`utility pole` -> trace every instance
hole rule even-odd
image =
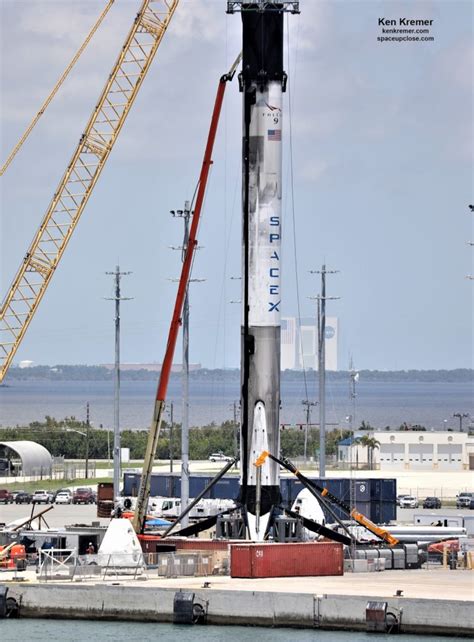
[[[109,300],[115,301],[115,356],[114,379],[114,434],[113,457],[113,468],[114,472],[113,479],[114,500],[120,493],[121,463],[120,436],[120,418],[119,414],[120,394],[120,301],[131,300],[129,297],[121,297],[121,289],[120,285],[121,277],[127,275],[131,274],[131,272],[120,272],[120,268],[117,264],[115,272],[106,272],[106,275],[114,276],[115,296],[105,298]]]
[[[189,479],[190,475],[189,466],[189,284],[186,289],[183,306],[182,323],[183,341],[182,354],[183,352],[182,365],[182,387],[183,393],[181,441],[181,510],[183,510],[189,505]],[[181,254],[182,262],[184,263],[188,246],[189,236],[189,222],[193,213],[190,209],[190,205],[189,201],[185,201],[184,210],[171,210],[170,212],[174,218],[182,218],[184,223],[184,233],[182,246],[173,247],[170,249],[181,250]],[[185,516],[181,522],[183,528],[187,527],[189,523],[189,517]],[[188,284],[192,282],[201,282],[205,279],[193,279],[189,278]]]
[[[173,471],[173,436],[174,420],[173,415],[174,405],[172,401],[170,404],[170,426],[169,449],[170,469],[170,473],[174,472]]]
[[[311,407],[316,406],[319,402],[310,401],[307,399],[301,402],[306,408],[305,412],[306,414],[306,425],[305,429],[304,448],[304,456],[305,464],[307,461],[307,453],[308,435],[310,423],[310,419]]]
[[[239,441],[238,436],[240,425],[237,420],[237,415],[240,410],[240,401],[233,401],[233,439],[234,457],[239,458]],[[231,304],[240,304],[243,302],[240,300],[233,299],[228,302]],[[231,276],[229,280],[241,281],[242,277],[235,276]]]
[[[321,478],[325,478],[326,450],[326,436],[325,431],[326,425],[325,402],[325,343],[326,321],[326,300],[338,300],[341,297],[326,297],[326,275],[338,273],[338,270],[327,270],[323,263],[321,270],[315,271],[310,271],[311,274],[321,274],[321,294],[315,298],[317,301],[318,349],[318,364],[319,386],[319,412],[320,434],[320,452],[319,473]]]
[[[354,369],[353,360],[351,355],[349,364],[350,382],[350,397],[352,404],[352,413],[350,416],[350,420],[351,438],[352,442],[349,449],[351,462],[350,465],[352,471],[352,456],[354,441],[354,432],[356,428],[356,400],[357,396],[356,389],[356,385],[359,380],[359,372]],[[356,452],[357,470],[358,468],[358,448],[356,445]],[[351,485],[351,507],[353,506],[352,489]]]
[[[359,380],[359,372],[354,369],[352,357],[351,355],[349,367],[350,377],[350,397],[352,404],[351,427],[352,433],[356,428],[356,400],[357,396],[356,389],[356,385]]]
[[[233,405],[233,443],[234,457],[238,457],[238,452],[239,448],[238,441],[238,422],[237,418],[239,407],[239,402],[234,400]]]
[[[89,446],[90,424],[90,406],[88,401],[86,407],[86,442],[85,465],[85,478],[88,479],[89,475]]]
[[[459,430],[461,433],[463,432],[462,427],[463,419],[470,417],[470,415],[469,413],[465,413],[457,412],[458,413],[453,413],[453,417],[459,419],[459,421],[460,427],[459,425]]]

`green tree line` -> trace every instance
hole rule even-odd
[[[47,416],[43,422],[33,422],[26,426],[19,426],[0,430],[2,441],[31,440],[44,446],[55,457],[63,456],[67,459],[80,459],[85,457],[88,433],[89,459],[107,459],[112,452],[113,440],[113,432],[102,429],[88,428],[86,422],[70,417],[60,420]],[[235,433],[239,441],[239,428],[231,421],[226,421],[220,425],[212,424],[201,427],[190,427],[189,444],[190,458],[196,460],[207,459],[212,452],[220,451],[228,455],[234,455]],[[303,455],[304,451],[305,430],[303,425],[302,429],[285,429],[280,431],[281,445],[281,454],[288,457],[298,457]],[[148,430],[123,430],[121,434],[121,447],[130,448],[130,459],[140,459],[144,457],[148,435]],[[169,423],[163,422],[162,429],[157,448],[157,458],[168,459],[170,454],[170,442],[171,432]],[[350,434],[349,430],[333,430],[326,433],[326,451],[328,455],[336,453],[337,442]],[[311,427],[308,434],[308,456],[315,456],[319,448],[319,430]],[[173,457],[180,458],[181,425],[174,424],[172,434]]]
[[[52,367],[39,365],[27,368],[21,368],[17,366],[10,367],[5,382],[17,380],[79,381],[113,381],[113,370],[102,366],[70,365],[56,365]],[[360,382],[367,382],[372,381],[389,383],[406,381],[413,382],[474,382],[474,369],[460,368],[451,370],[408,370],[394,371],[360,370]],[[201,382],[220,382],[224,381],[238,385],[240,381],[240,369],[215,369],[199,368],[190,372],[190,379]],[[141,381],[158,381],[159,373],[143,369],[136,370],[122,370],[121,375],[122,380]],[[286,370],[282,372],[282,382],[307,380],[308,383],[316,382],[318,375],[313,369],[306,371]],[[348,371],[327,371],[327,379],[333,381],[348,381],[351,375]],[[171,378],[181,378],[181,373],[173,372]]]

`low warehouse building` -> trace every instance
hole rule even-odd
[[[374,469],[388,472],[396,470],[410,470],[457,471],[468,470],[474,466],[474,459],[472,455],[474,448],[474,438],[471,434],[447,431],[360,431],[353,437],[338,442],[338,461],[360,467],[365,465]],[[364,435],[373,440],[369,447],[365,446],[361,440]]]

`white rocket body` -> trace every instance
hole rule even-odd
[[[282,93],[281,82],[270,82],[262,93],[257,88],[256,103],[252,108],[250,131],[249,219],[249,326],[264,327],[280,327],[281,279],[281,220],[282,130]]]
[[[256,85],[255,103],[251,107],[251,115],[249,131],[248,234],[248,318],[249,335],[253,336],[254,348],[249,358],[248,399],[248,422],[249,432],[247,442],[241,441],[242,448],[248,448],[248,453],[241,453],[241,460],[247,463],[247,485],[250,498],[254,497],[257,475],[254,463],[264,449],[279,454],[280,361],[281,271],[281,242],[282,124],[282,85],[280,81],[271,81],[262,86]],[[262,515],[267,513],[267,518],[259,520],[260,528],[253,532],[254,539],[262,539],[272,501],[265,501],[265,495],[276,497],[279,493],[279,466],[268,458],[262,466],[261,476],[262,496]],[[250,527],[252,511],[252,499],[247,505]],[[245,260],[243,260],[243,281],[245,289]]]

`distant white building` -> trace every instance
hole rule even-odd
[[[144,370],[154,372],[161,372],[162,364],[157,362],[151,363],[124,363],[119,366],[122,371],[137,371]],[[182,370],[182,364],[173,363],[171,369],[171,373],[180,373]],[[200,370],[202,367],[200,363],[189,363],[189,370],[192,371]],[[109,370],[113,370],[116,364],[109,364],[104,364],[100,366]]]
[[[332,371],[338,371],[338,350],[339,328],[339,321],[337,317],[326,317],[325,338],[325,343],[326,369]]]
[[[405,470],[458,471],[474,469],[474,438],[466,433],[459,433],[448,431],[363,431],[365,435],[375,438],[379,446],[373,449],[372,458],[374,468],[386,471]],[[338,460],[342,462],[362,465],[367,463],[368,455],[368,448],[349,438],[338,443]]]
[[[318,340],[317,327],[314,322],[308,324],[307,320],[302,320],[300,328],[300,339],[297,345],[297,353],[298,357],[297,364],[297,369],[309,369],[318,370]]]
[[[296,318],[281,318],[281,370],[292,369],[296,369],[297,357],[297,353],[296,348],[297,344],[296,337]]]
[[[28,360],[23,360],[19,362],[18,367],[22,369],[26,368],[30,368],[33,367],[34,363],[34,361]]]
[[[298,320],[294,317],[287,317],[281,319],[281,369],[309,369],[318,370],[318,340],[317,323],[315,319],[311,318],[302,319],[300,328],[298,328]],[[326,317],[326,324],[325,350],[326,354],[326,370],[338,370],[338,329],[339,323],[337,317]]]

